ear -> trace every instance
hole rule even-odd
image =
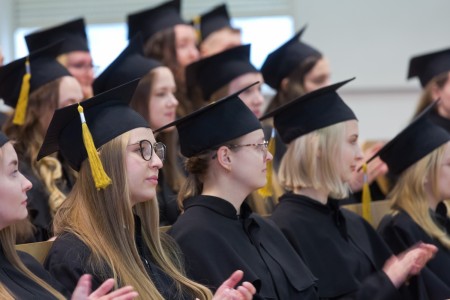
[[[280,90],[286,91],[288,88],[289,83],[289,79],[287,78],[283,78],[280,84]]]
[[[224,168],[225,170],[230,171],[231,169],[232,160],[231,157],[231,151],[228,147],[224,146],[221,146],[217,151],[217,160],[220,166]]]
[[[440,98],[441,92],[440,94],[440,89],[437,85],[436,83],[433,83],[430,89],[430,92],[433,100],[435,100],[439,98]]]

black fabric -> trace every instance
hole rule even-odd
[[[31,75],[30,82],[30,87],[29,94],[45,84],[64,76],[72,76],[65,67],[56,61],[56,56],[62,46],[62,42],[57,42],[35,51],[29,54],[29,56],[18,59],[0,68],[0,97],[4,99],[5,103],[15,109],[19,97],[23,81],[23,77],[26,73],[26,61],[29,57],[30,71]]]
[[[212,95],[212,94],[231,82],[234,79],[242,75],[249,73],[256,73],[260,72],[250,63],[250,55],[251,45],[249,44],[231,48],[211,56],[199,60],[188,65],[185,71],[186,84],[189,94],[197,87],[201,90],[203,99],[208,102]]]
[[[286,77],[297,67],[301,64],[308,58],[314,56],[319,57],[323,56],[318,50],[299,40],[306,29],[306,25],[295,34],[292,38],[268,55],[261,68],[261,73],[263,74],[264,80],[269,86],[276,90],[279,89],[281,81]]]
[[[273,223],[251,212],[249,207],[245,203],[241,206],[240,215],[228,201],[212,196],[197,196],[184,201],[185,212],[178,219],[169,232],[176,240],[185,256],[187,273],[194,279],[206,285],[214,290],[237,269],[243,270],[244,274],[243,281],[248,281],[254,284],[257,290],[257,294],[253,299],[317,299],[315,288],[315,278],[289,244],[280,231]]]
[[[5,145],[9,140],[9,139],[4,133],[0,131],[0,147],[4,147],[2,146]]]
[[[21,272],[13,266],[5,256],[2,246],[0,244],[0,282],[12,293],[13,293],[16,299],[56,299],[55,297]],[[57,283],[43,267],[31,256],[23,252],[17,252],[20,258],[27,268],[40,278],[49,284],[54,288],[66,296],[70,295],[61,285]]]
[[[153,69],[162,65],[161,63],[153,59],[145,57],[143,51],[143,47],[141,35],[139,33],[129,41],[129,44],[109,66],[95,79],[93,84],[94,94],[96,95],[111,89],[138,78],[140,78],[147,74]],[[145,102],[147,99],[143,99]]]
[[[199,16],[199,24],[196,25],[195,18],[193,24],[196,29],[200,31],[200,40],[202,41],[206,39],[209,35],[219,30],[227,27],[231,28],[230,16],[228,12],[226,4],[221,4],[206,12]]]
[[[55,240],[44,264],[45,268],[68,290],[72,290],[81,276],[86,273],[92,274],[92,290],[96,289],[107,279],[112,277],[113,273],[106,263],[103,267],[104,270],[94,269],[89,265],[91,257],[91,249],[74,235],[70,233],[64,233]],[[148,274],[159,291],[165,299],[175,299],[179,300],[186,299],[194,299],[188,295],[176,295],[173,287],[174,281],[158,267],[143,240],[140,219],[135,216],[135,239],[138,252]]]
[[[280,135],[283,142],[287,144],[298,137],[309,133],[315,130],[323,128],[341,122],[352,120],[357,120],[356,116],[350,108],[344,102],[341,97],[337,94],[336,90],[350,81],[354,78],[321,88],[306,94],[262,116],[259,120],[264,120],[272,116],[274,125]]]
[[[262,128],[260,123],[253,113],[242,101],[238,96],[243,91],[256,84],[255,83],[235,93],[208,105],[190,114],[164,126],[154,131],[155,134],[169,127],[176,126],[178,131],[181,154],[187,157],[192,157],[206,150],[210,150],[219,145],[254,131]]]
[[[450,133],[450,119],[444,117],[440,115],[439,114],[436,109],[432,109],[429,114],[429,117],[432,122],[438,125],[443,128],[448,132]]]
[[[374,157],[379,156],[381,160],[387,164],[390,173],[397,175],[401,174],[406,169],[437,148],[450,140],[450,133],[441,127],[432,122],[428,116],[436,104],[436,101],[427,107],[416,119],[379,150],[369,161],[371,161]]]
[[[152,8],[143,10],[127,15],[128,33],[128,38],[130,39],[140,32],[143,34],[144,42],[152,37],[156,33],[167,28],[169,28],[179,24],[187,24],[182,19],[180,14],[181,2],[180,0],[171,0]]]
[[[450,250],[443,245],[436,239],[432,238],[404,211],[401,211],[394,216],[390,215],[384,217],[379,226],[378,231],[395,254],[399,253],[413,246],[419,242],[429,243],[435,245],[438,249],[438,251],[433,259],[428,262],[426,266],[414,280],[410,280],[408,288],[416,293],[418,299],[446,299],[450,298],[450,278],[449,274],[450,266]],[[450,222],[448,216],[440,214],[439,218],[446,221],[447,227]],[[438,222],[440,226],[446,225]]]
[[[380,271],[384,263],[391,255],[387,246],[370,225],[357,215],[339,208],[337,202],[332,200],[326,205],[304,196],[287,193],[280,198],[280,202],[270,218],[276,223],[298,253],[303,259],[312,272],[318,279],[318,293],[321,298],[340,299],[389,299],[398,297],[397,291],[390,281],[380,279],[385,275]],[[364,289],[373,284],[377,285],[378,292],[367,298],[359,298],[358,294],[365,295]],[[375,284],[372,280],[383,282],[382,286]]]
[[[47,29],[39,30],[25,36],[25,39],[29,52],[33,52],[41,48],[47,47],[48,45],[64,39],[62,46],[56,55],[58,55],[74,51],[89,51],[87,37],[85,27],[85,22],[83,18],[79,18]]]
[[[422,87],[425,87],[428,83],[432,79],[436,76],[446,72],[450,71],[450,49],[447,49],[425,54],[424,54],[413,57],[410,61],[409,66],[408,74],[407,78],[419,77]]]
[[[145,119],[135,111],[128,106],[139,80],[135,80],[108,91],[95,96],[81,103],[84,110],[87,125],[91,133],[96,148],[100,147],[114,138],[132,129],[141,127],[148,128],[149,126]],[[78,108],[78,104],[75,104],[56,110],[51,121],[42,146],[38,154],[38,160],[43,157],[58,151],[67,163],[75,170],[79,170],[83,161],[87,158],[87,154],[83,140],[81,123]]]
[[[159,209],[160,221],[159,219],[160,226],[166,226],[171,225],[175,222],[179,215],[180,211],[178,207],[177,196],[177,192],[172,189],[164,178],[164,173],[162,169],[159,172],[158,182],[157,197]]]

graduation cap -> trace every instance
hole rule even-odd
[[[222,99],[208,105],[186,116],[168,124],[154,131],[156,133],[161,131],[169,127],[176,126],[178,131],[181,153],[186,157],[191,157],[218,146],[224,143],[254,131],[262,128],[260,123],[253,113],[242,101],[238,96],[242,92],[260,82],[255,82],[245,88]]]
[[[0,130],[0,147],[3,147],[9,140],[7,136],[2,132]]]
[[[250,50],[251,44],[235,47],[197,61],[187,66],[185,71],[186,77],[186,83],[189,93],[196,85],[201,89],[204,100],[209,100],[212,94],[236,78],[247,73],[259,72],[250,62]]]
[[[128,30],[128,38],[130,39],[139,32],[143,33],[144,42],[156,33],[167,28],[169,28],[179,24],[186,24],[181,17],[180,12],[181,3],[180,0],[172,0],[155,7],[130,14],[127,16]]]
[[[266,114],[259,119],[263,120],[270,117],[274,117],[274,126],[277,130],[283,142],[287,144],[296,138],[316,130],[338,123],[349,120],[358,120],[353,112],[344,102],[340,96],[336,92],[340,87],[356,78],[352,78],[332,85],[321,88],[306,94]]]
[[[201,15],[194,18],[192,22],[193,26],[199,34],[199,40],[202,41],[204,40],[212,33],[226,27],[232,28],[230,21],[230,17],[227,8],[226,4],[222,4],[215,7],[211,10]]]
[[[430,112],[434,107],[438,101],[435,101],[428,106],[414,121],[405,128],[369,159],[367,162],[368,163],[378,156],[386,163],[391,173],[395,175],[399,175],[406,169],[437,148],[450,140],[450,134],[444,129],[434,123],[429,117]]]
[[[313,56],[323,56],[318,50],[299,40],[306,29],[306,25],[289,40],[277,49],[270,53],[263,64],[261,69],[265,82],[271,87],[276,90],[278,89],[283,78],[287,77],[290,73],[293,70],[307,58]]]
[[[149,126],[145,119],[135,111],[128,106],[139,80],[137,79],[108,91],[95,96],[78,104],[72,105],[56,110],[51,121],[42,146],[37,156],[37,160],[58,151],[74,170],[79,171],[84,160],[88,158],[97,188],[104,188],[111,182],[105,173],[97,155],[97,149],[114,138],[132,129],[143,127],[148,128]]]
[[[29,52],[33,52],[48,45],[56,42],[63,39],[64,41],[57,55],[58,55],[74,51],[89,51],[88,43],[85,28],[85,22],[83,18],[80,18],[75,20],[55,26],[54,27],[37,31],[25,36],[25,39]]]
[[[139,34],[130,40],[129,44],[123,51],[95,80],[93,84],[94,94],[96,95],[137,78],[141,78],[153,69],[162,65],[161,63],[153,59],[145,57],[143,53],[143,45],[141,35]]]
[[[408,79],[418,76],[422,86],[425,87],[432,78],[445,72],[450,72],[450,49],[446,49],[439,51],[435,52],[417,56],[413,57],[410,61],[408,73]]]
[[[5,103],[10,106],[15,108],[15,116],[13,122],[18,125],[22,125],[25,119],[29,94],[45,84],[63,76],[72,76],[65,67],[55,60],[64,42],[60,41],[51,45],[33,52],[26,57],[14,61],[0,68],[0,97],[4,99]]]

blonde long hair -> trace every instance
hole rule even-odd
[[[147,273],[139,255],[135,242],[135,225],[133,213],[137,214],[141,219],[144,240],[158,266],[169,276],[174,280],[176,289],[179,294],[186,292],[202,300],[212,298],[211,292],[206,288],[186,278],[180,269],[181,265],[178,255],[168,237],[160,234],[158,205],[155,199],[131,206],[129,187],[127,183],[125,163],[125,151],[129,136],[128,132],[113,139],[101,147],[100,156],[106,171],[114,183],[104,190],[97,191],[92,179],[89,164],[86,159],[82,164],[78,179],[72,191],[55,216],[54,223],[56,235],[66,232],[73,233],[87,245],[92,252],[89,263],[92,270],[96,270],[96,275],[105,280],[108,272],[112,272],[113,277],[122,285],[132,285],[139,294],[142,299],[164,299]]]
[[[450,236],[434,222],[429,212],[428,194],[425,188],[426,181],[431,182],[431,192],[436,199],[440,199],[438,187],[439,169],[442,162],[445,149],[449,144],[446,143],[433,151],[404,171],[388,197],[392,202],[392,206],[395,215],[400,210],[404,210],[429,236],[436,239],[449,250],[450,248]]]
[[[349,186],[341,180],[338,169],[338,162],[342,152],[341,147],[346,128],[344,121],[324,128],[319,129],[297,138],[290,143],[280,165],[278,176],[280,183],[285,189],[290,190],[309,187],[316,189],[323,189],[330,192],[330,196],[337,199],[341,199],[347,197],[349,193]]]

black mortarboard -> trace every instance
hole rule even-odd
[[[429,116],[431,109],[435,106],[437,102],[433,102],[410,124],[385,145],[372,157],[367,161],[369,162],[377,156],[386,163],[391,174],[397,175],[401,174],[406,169],[437,148],[450,140],[450,133],[441,127],[433,123]]]
[[[186,24],[181,17],[180,12],[180,7],[181,5],[180,0],[171,0],[163,3],[155,7],[130,14],[127,16],[128,30],[128,38],[130,39],[139,32],[142,32],[144,42],[156,33],[167,28],[169,28],[179,24]]]
[[[16,108],[16,117],[19,113],[21,121],[15,119],[14,123],[19,125],[23,124],[24,118],[26,112],[29,94],[45,84],[64,76],[71,76],[67,69],[57,62],[56,57],[63,42],[59,42],[33,52],[28,56],[14,61],[0,68],[0,97],[2,97],[7,105]]]
[[[204,99],[209,100],[212,94],[239,76],[247,73],[260,72],[250,63],[250,44],[246,45],[238,46],[200,60],[188,65],[185,72],[186,76],[186,83],[188,91],[197,86],[201,89]]]
[[[0,147],[3,147],[9,140],[7,136],[2,132],[0,132]]]
[[[286,77],[300,64],[307,58],[313,56],[320,56],[322,55],[318,50],[299,40],[306,28],[305,26],[300,30],[289,40],[281,46],[269,54],[262,66],[261,71],[263,75],[265,83],[266,83],[275,90],[279,89],[281,81]]]
[[[353,111],[348,107],[337,93],[337,89],[355,79],[353,78],[328,86],[324,87],[306,94],[284,105],[273,111],[266,114],[259,119],[263,120],[270,117],[274,117],[274,125],[284,143],[288,144],[296,138],[311,132],[315,130],[348,120],[357,120]]]
[[[439,51],[435,52],[417,56],[413,57],[410,61],[408,75],[408,79],[415,77],[419,77],[422,87],[425,87],[430,80],[434,77],[445,72],[450,72],[450,49],[446,49]]]
[[[48,45],[56,42],[62,40],[64,41],[57,55],[58,55],[74,51],[89,51],[88,42],[85,27],[85,23],[83,17],[66,23],[55,26],[54,27],[37,31],[25,36],[26,42],[29,52],[33,52]]]
[[[153,59],[145,57],[143,53],[143,43],[140,34],[139,34],[130,40],[129,44],[123,51],[95,80],[93,84],[94,94],[96,95],[137,78],[141,78],[153,69],[162,65],[161,63]]]
[[[200,32],[200,40],[205,40],[210,34],[223,28],[227,27],[231,28],[230,17],[227,8],[226,4],[222,4],[217,6],[211,10],[193,19],[192,23],[196,30]]]
[[[155,133],[172,126],[176,126],[178,131],[181,153],[186,157],[191,157],[229,141],[254,131],[262,128],[260,123],[253,113],[242,101],[238,96],[243,91],[258,83],[257,82],[245,88],[222,99],[208,105],[186,116],[155,130]]]
[[[108,91],[95,96],[82,102],[86,123],[92,135],[92,139],[96,150],[100,147],[114,138],[132,129],[142,127],[149,127],[144,118],[128,106],[139,80],[135,80]],[[78,108],[78,103],[56,110],[51,121],[42,146],[38,154],[37,160],[58,151],[74,170],[79,171],[82,163],[88,156],[83,140],[83,134]]]

